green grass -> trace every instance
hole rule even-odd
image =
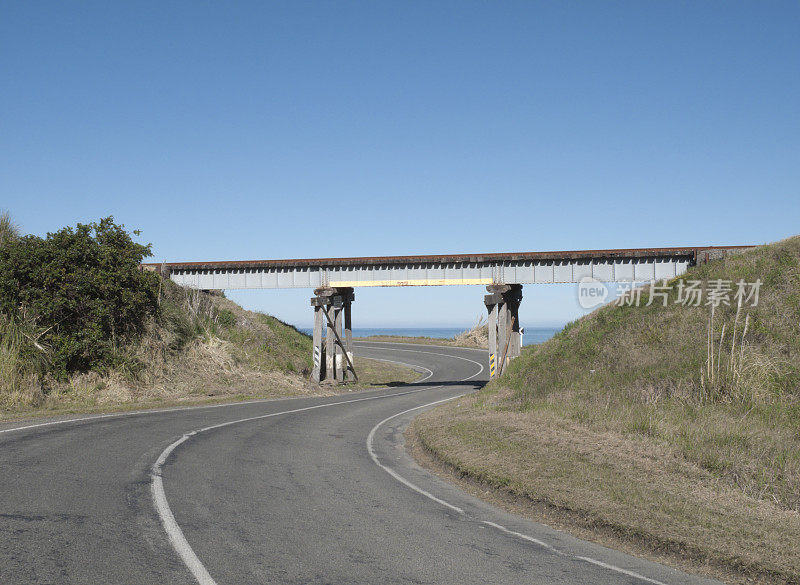
[[[710,308],[675,305],[673,292],[669,306],[632,307],[606,306],[573,323],[547,343],[525,348],[500,381],[491,383],[477,395],[421,416],[414,425],[424,445],[460,471],[572,513],[579,524],[614,528],[624,541],[625,534],[654,551],[676,551],[671,560],[697,570],[740,580],[751,578],[775,582],[798,582],[800,571],[800,296],[800,236],[694,268],[677,280],[763,280],[758,307],[747,307],[723,306],[715,311],[712,336],[715,359],[721,359],[719,373],[708,377]],[[738,330],[735,348],[730,332]],[[742,345],[745,318],[749,327]]]
[[[231,343],[232,354],[237,363],[251,368],[263,370],[278,370],[305,375],[309,375],[312,365],[311,359],[312,351],[311,338],[272,316],[264,314],[255,314],[231,326],[219,328],[214,332],[222,339]],[[222,309],[232,314],[231,309]]]

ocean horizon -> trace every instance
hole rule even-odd
[[[380,336],[424,337],[442,339],[452,338],[469,328],[406,328],[353,328],[353,334],[354,338]],[[562,327],[524,327],[523,340],[523,346],[538,344],[548,340],[564,328]],[[312,328],[297,328],[300,332],[310,335],[314,332]]]

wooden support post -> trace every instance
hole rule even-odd
[[[343,348],[345,344],[336,328],[333,320],[331,316],[332,309],[324,313],[328,321],[329,331],[332,331],[335,337],[335,343],[341,348]],[[343,355],[349,367],[353,372],[354,377],[356,381],[358,381],[358,377],[355,371],[354,365],[346,352],[341,355]]]
[[[319,304],[313,304],[319,299],[313,298],[311,299],[314,311],[314,326],[312,339],[313,341],[313,358],[312,381],[319,383],[322,379],[322,356],[323,352],[322,343],[322,334],[324,318],[322,312],[325,309]]]
[[[496,365],[494,375],[492,371],[491,356],[490,359],[490,377],[496,377],[502,374],[511,359],[520,355],[522,342],[521,338],[518,311],[522,295],[522,284],[494,284],[487,286],[487,291],[493,294],[487,295],[484,301],[489,311],[489,333],[490,355],[495,354]],[[492,341],[493,333],[497,336]]]
[[[504,351],[507,345],[509,324],[510,318],[507,303],[502,302],[497,304],[498,310],[498,356],[497,375],[501,376],[505,369],[505,364],[503,358]]]
[[[353,296],[346,296],[344,304],[344,323],[345,333],[344,337],[345,343],[345,347],[349,363],[353,363],[354,359],[352,333],[351,311]],[[355,372],[351,367],[347,366],[346,369],[346,377],[347,381],[351,381],[355,380]]]
[[[324,321],[327,325],[325,337],[325,356],[320,369],[324,366],[324,371],[320,371],[320,379],[325,380],[342,382],[346,379],[358,381],[358,375],[353,364],[353,333],[350,315],[350,304],[355,298],[352,288],[340,288],[322,287],[314,290],[316,297],[311,300],[311,304],[320,308],[319,313],[314,312],[314,335],[319,327],[320,337]],[[345,322],[346,334],[342,333],[342,321],[343,317]],[[317,313],[322,321],[317,325]],[[342,338],[347,337],[346,343]]]
[[[354,299],[353,288],[340,288],[322,287],[315,290],[316,298],[312,300],[312,305],[321,307],[320,314],[327,326],[325,358],[323,362],[325,370],[321,375],[321,379],[343,382],[345,379],[359,381],[353,362],[352,341],[352,332],[350,312],[350,304]],[[343,317],[347,334],[343,336],[342,325]],[[342,340],[346,336],[347,341]]]
[[[510,336],[507,340],[505,345],[500,352],[501,356],[500,361],[502,364],[506,364],[510,359],[508,355],[509,346],[511,341]],[[515,320],[512,316],[511,326],[512,328],[514,324]]]
[[[498,306],[496,302],[491,304],[487,304],[487,309],[489,314],[488,319],[489,353],[489,369],[490,379],[495,378],[497,374],[496,370],[498,357],[497,356],[497,326]]]
[[[327,315],[326,319],[327,323],[326,334],[325,379],[330,380],[335,380],[335,337],[333,324],[334,322],[334,308],[332,304],[327,304],[324,309]]]
[[[511,310],[511,317],[514,323],[512,335],[512,348],[510,354],[512,358],[519,357],[521,354],[522,343],[521,330],[519,315],[519,309],[522,298],[522,284],[515,284],[506,295],[509,297],[509,303]]]
[[[521,353],[521,347],[519,319],[518,312],[519,306],[519,302],[514,301],[510,301],[508,305],[509,307],[509,315],[513,324],[510,331],[511,338],[509,350],[509,358],[513,358],[518,357]]]
[[[340,343],[336,343],[335,348],[335,365],[334,363],[335,378],[337,382],[343,382],[344,378],[345,366],[344,349]],[[342,339],[342,317],[343,303],[341,297],[334,297],[334,323],[337,335],[337,341]]]

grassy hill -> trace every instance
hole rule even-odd
[[[575,322],[545,344],[525,348],[503,377],[476,394],[419,416],[411,430],[424,448],[453,471],[478,485],[491,485],[531,516],[592,538],[692,570],[738,582],[800,583],[800,236],[696,267],[672,282],[666,307],[661,296],[649,299],[648,289],[643,289],[641,306],[605,306]],[[762,281],[757,307],[745,301],[740,308],[731,293],[729,305],[722,304],[711,313],[710,306],[685,306],[678,301],[678,288],[696,280],[713,284],[718,278],[732,283]]]
[[[0,408],[8,413],[41,410],[83,409],[94,406],[186,401],[204,397],[265,394],[288,395],[314,391],[303,379],[310,369],[311,344],[309,338],[271,316],[246,311],[224,297],[183,289],[165,280],[161,293],[158,313],[147,321],[143,334],[135,341],[121,347],[114,365],[63,376],[44,373],[30,361],[39,353],[46,362],[48,350],[44,345],[40,351],[30,345],[33,336],[7,319],[2,320],[3,329],[0,333],[0,356],[3,366],[0,382]]]
[[[330,394],[346,390],[415,380],[419,374],[406,367],[356,357],[356,367],[361,379],[360,385],[322,387],[308,382],[311,366],[311,338],[270,315],[248,311],[221,295],[184,289],[164,280],[161,293],[160,312],[147,323],[145,332],[139,340],[121,349],[121,359],[116,367],[71,374],[66,378],[36,374],[36,367],[27,362],[30,354],[12,342],[21,332],[12,333],[10,324],[0,319],[0,399],[0,417],[102,409],[137,408],[178,403],[254,398]]]
[[[134,242],[126,231],[109,217],[97,223],[67,227],[43,237],[21,235],[7,214],[0,214],[0,418],[57,411],[139,407],[189,401],[334,393],[343,389],[309,384],[311,366],[311,338],[271,316],[247,311],[220,295],[184,289],[138,267],[150,248]],[[406,367],[368,360],[355,360],[362,387],[415,380],[419,374]]]

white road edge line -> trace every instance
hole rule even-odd
[[[421,369],[426,371],[430,374],[425,377],[410,383],[418,383],[425,380],[429,378],[433,375],[432,371],[424,366],[397,361],[380,358],[368,357],[370,358],[365,357],[364,359],[369,359],[374,361],[378,361],[396,364],[406,366],[412,369]]]
[[[649,578],[638,573],[605,563],[589,557],[576,556],[575,558],[613,571],[618,572],[637,579],[657,585],[666,585],[664,582]]]
[[[466,395],[462,394],[445,399],[436,401],[402,411],[382,420],[373,427],[367,437],[366,444],[369,454],[375,464],[405,486],[437,503],[462,515],[466,514],[463,509],[437,497],[403,477],[393,469],[379,461],[373,445],[376,432],[386,422],[410,412],[456,399]],[[507,534],[537,545],[559,556],[571,557],[588,563],[656,585],[668,585],[660,581],[652,579],[632,571],[588,557],[573,555],[561,551],[541,540],[522,533],[511,530],[499,524],[488,521],[481,521],[481,523]],[[475,374],[460,381],[466,381],[480,374],[484,369],[481,364],[481,369]],[[413,350],[399,350],[403,351],[415,351]],[[434,353],[432,352],[418,352],[422,353]],[[472,361],[466,358],[458,358]]]
[[[123,412],[103,414],[38,423],[4,429],[0,429],[0,434],[9,433],[37,428],[98,420],[146,415],[205,409],[211,409],[272,402],[283,398],[267,398],[246,401],[230,402],[219,404],[200,405],[180,407],[162,408],[156,408]],[[427,371],[429,375],[414,382],[419,384],[432,376],[433,372],[427,368],[418,365],[375,358],[369,358],[413,367],[418,367]],[[14,421],[8,421],[11,425]]]
[[[4,429],[0,429],[0,434],[26,430],[36,428],[105,419],[114,418],[120,418],[145,415],[204,409],[210,409],[264,403],[282,399],[283,398],[267,398],[254,400],[235,402],[228,402],[219,404],[199,405],[182,407],[162,408],[154,408],[142,410],[94,415],[83,417],[44,422],[23,426]],[[14,421],[5,421],[12,424]]]
[[[368,435],[366,442],[367,449],[371,458],[375,464],[386,472],[395,479],[409,488],[437,503],[463,515],[464,510],[441,499],[406,479],[389,467],[380,462],[374,450],[373,443],[375,434],[378,428],[390,420],[412,411],[442,403],[464,396],[464,394],[460,394],[446,399],[436,401],[402,411],[384,419],[374,426]]]
[[[366,446],[369,454],[374,463],[395,479],[409,488],[415,491],[437,503],[453,510],[460,514],[464,514],[464,510],[445,501],[437,497],[406,479],[389,467],[381,463],[378,458],[373,446],[375,434],[380,427],[390,420],[412,411],[449,401],[465,395],[461,394],[445,399],[436,401],[402,411],[386,418],[376,424],[370,431],[366,440]],[[404,351],[416,353],[424,353],[430,355],[437,355],[455,358],[471,362],[480,367],[479,370],[470,376],[459,381],[464,382],[477,376],[484,371],[484,366],[480,363],[464,357],[419,350],[409,350],[395,349],[392,351]],[[371,349],[385,349],[372,346]],[[370,348],[370,346],[361,346],[363,347]]]
[[[499,524],[488,521],[482,521],[482,523],[510,535],[526,540],[544,548],[558,555],[563,555],[564,553],[556,549],[551,545],[545,542],[530,536],[509,529]]]
[[[164,489],[162,475],[162,467],[175,449],[194,435],[207,431],[245,422],[264,419],[294,413],[353,403],[401,396],[441,387],[442,386],[430,386],[409,391],[354,399],[305,407],[250,417],[209,426],[186,433],[162,451],[158,458],[151,468],[151,489],[154,505],[170,542],[176,552],[200,585],[216,585],[216,581],[212,578],[191,547],[176,520],[169,506]],[[430,373],[416,382],[421,382],[433,376],[433,371],[424,368]]]
[[[151,490],[155,507],[170,542],[184,563],[200,585],[217,585],[187,541],[170,508],[163,488],[162,467],[174,450],[194,435],[211,430],[245,422],[340,405],[405,395],[442,387],[443,386],[432,386],[393,394],[367,397],[294,409],[263,415],[254,416],[209,426],[187,433],[164,449],[151,468]],[[373,427],[367,437],[367,449],[374,462],[391,476],[413,490],[430,499],[463,515],[464,510],[437,497],[404,478],[392,469],[380,463],[373,449],[374,436],[378,428],[390,420],[412,411],[453,400],[465,395],[462,394],[409,409],[386,418]],[[508,534],[539,545],[558,555],[571,556],[576,559],[656,585],[666,584],[631,571],[588,557],[567,555],[542,541],[521,533],[513,531],[493,522],[483,521],[482,523]],[[438,355],[469,361],[476,364],[480,367],[479,371],[461,381],[470,380],[484,371],[483,365],[467,358],[445,354],[415,350],[397,350]],[[77,418],[70,421],[60,421],[25,427],[29,428],[62,422],[76,422]],[[101,415],[85,419],[104,418],[118,415]],[[432,371],[425,368],[430,374],[417,382],[424,381],[433,375]],[[170,409],[172,410],[187,410],[193,407]],[[17,428],[0,432],[7,432],[23,429]],[[145,413],[137,413],[125,413],[129,415]]]

